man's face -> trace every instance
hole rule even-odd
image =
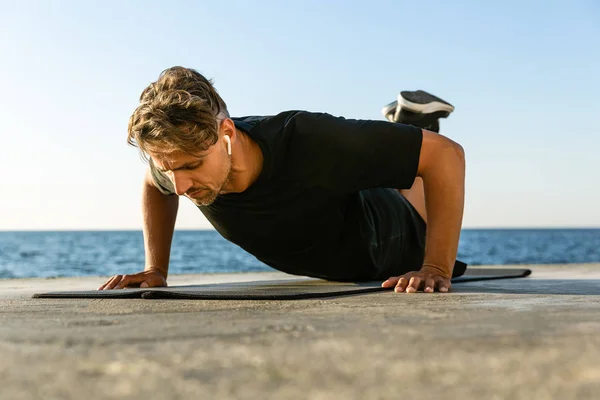
[[[204,206],[212,204],[220,193],[225,193],[224,189],[231,179],[231,158],[227,153],[222,134],[218,141],[205,151],[198,152],[194,156],[180,151],[168,154],[155,153],[150,155],[156,168],[162,171],[170,178],[178,195],[184,195],[189,198],[198,206]]]

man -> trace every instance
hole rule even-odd
[[[171,243],[178,206],[178,196],[186,196],[194,203],[224,238],[238,245],[268,265],[284,272],[338,281],[384,280],[383,287],[394,287],[396,292],[448,292],[456,259],[464,205],[465,156],[461,146],[436,132],[439,118],[448,116],[453,109],[450,104],[425,92],[401,92],[397,101],[383,108],[384,115],[392,122],[347,119],[323,113],[288,111],[274,116],[230,118],[226,105],[208,79],[192,69],[173,67],[165,71],[142,92],[139,106],[130,118],[128,142],[137,147],[149,163],[143,191],[144,236],[146,259],[145,271],[135,274],[114,276],[98,289],[117,289],[133,286],[149,287],[166,286]]]

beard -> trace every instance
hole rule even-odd
[[[203,192],[201,197],[187,197],[197,206],[208,206],[214,203],[214,202],[218,196],[218,192],[214,191],[208,189]]]
[[[208,206],[214,203],[222,190],[224,186],[225,186],[230,182],[231,178],[231,161],[228,157],[229,162],[227,164],[225,176],[227,176],[219,186],[217,190],[213,190],[208,188],[204,188],[198,195],[198,197],[194,197],[186,196],[197,206]],[[189,190],[192,193],[199,191],[195,189]]]

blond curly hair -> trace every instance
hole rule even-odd
[[[168,154],[176,151],[181,151],[192,155],[200,151],[205,150],[217,142],[220,122],[225,118],[229,117],[227,106],[214,87],[212,80],[208,80],[201,74],[193,69],[176,66],[165,70],[161,73],[157,81],[145,88],[140,97],[140,104],[129,118],[127,142],[131,145],[139,148],[142,158],[148,161],[148,153]]]

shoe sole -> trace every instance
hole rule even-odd
[[[398,97],[396,104],[409,111],[413,112],[426,114],[443,111],[448,113],[448,114],[454,111],[454,107],[450,104],[439,98],[423,91],[409,92],[411,91],[402,91]]]

